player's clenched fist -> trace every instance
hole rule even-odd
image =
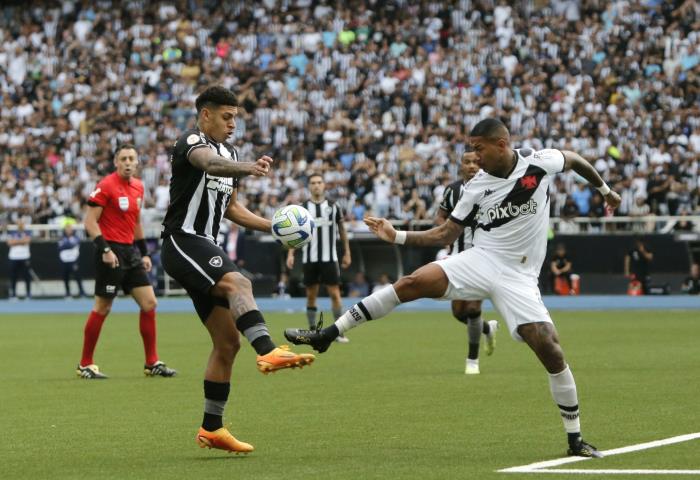
[[[256,175],[263,176],[268,174],[271,168],[271,165],[273,161],[272,158],[266,155],[261,156],[255,163],[258,168],[257,172],[260,172],[261,174],[256,173]]]

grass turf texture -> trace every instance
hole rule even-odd
[[[86,381],[75,377],[85,317],[81,315],[0,315],[0,425],[0,462],[3,478],[100,479],[248,478],[262,479],[297,478],[367,479],[374,478],[505,478],[564,477],[556,474],[500,474],[494,470],[561,457],[567,445],[558,412],[551,399],[546,374],[527,347],[513,341],[502,327],[494,356],[481,358],[481,376],[463,375],[467,330],[444,312],[398,313],[351,331],[349,345],[334,344],[312,367],[264,376],[255,369],[253,350],[245,343],[237,359],[225,421],[239,439],[252,443],[257,451],[246,457],[197,448],[193,439],[202,414],[202,376],[209,349],[208,336],[194,314],[163,314],[158,317],[160,357],[180,373],[175,379],[145,378],[142,373],[143,355],[136,314],[112,314],[105,323],[95,359],[110,380]],[[698,333],[697,312],[552,312],[579,389],[584,437],[599,448],[608,449],[697,431]],[[570,466],[574,468],[655,468],[700,469],[697,441]],[[282,341],[282,328],[306,324],[304,315],[268,314],[267,319],[275,340]],[[639,476],[615,475],[616,480]]]

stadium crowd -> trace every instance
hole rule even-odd
[[[367,213],[405,220],[433,218],[445,186],[457,176],[457,160],[466,147],[468,130],[482,117],[497,116],[509,126],[516,146],[571,149],[585,155],[624,199],[617,215],[700,213],[700,4],[694,1],[558,0],[365,1],[279,0],[219,2],[212,0],[152,1],[68,0],[25,3],[5,1],[0,13],[0,224],[26,215],[32,223],[51,223],[65,215],[81,218],[87,198],[99,177],[109,171],[116,144],[130,142],[139,148],[147,208],[157,217],[168,205],[169,151],[180,131],[194,124],[193,98],[206,86],[218,82],[236,91],[241,107],[233,142],[245,160],[264,153],[275,158],[274,176],[244,181],[239,194],[251,209],[267,217],[281,204],[300,202],[309,172],[322,171],[330,194],[346,209],[349,221]],[[552,214],[565,217],[606,215],[598,193],[572,176],[561,174],[551,191]]]

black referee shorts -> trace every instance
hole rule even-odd
[[[107,242],[117,258],[120,266],[112,268],[102,261],[102,252],[95,250],[96,273],[95,280],[95,295],[100,297],[109,298],[115,298],[118,293],[118,289],[121,287],[125,294],[129,294],[133,288],[145,286],[151,286],[148,276],[142,264],[142,258],[140,254],[133,245],[113,242]]]
[[[318,285],[316,284],[331,285],[339,285],[340,281],[340,274],[338,262],[308,262],[303,265],[303,282],[305,286]]]
[[[164,270],[186,290],[191,299],[201,321],[205,322],[215,305],[230,308],[227,300],[210,294],[211,289],[226,273],[239,271],[237,267],[220,247],[207,239],[193,235],[181,234],[172,234],[163,239],[161,259]]]

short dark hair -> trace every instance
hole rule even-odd
[[[219,106],[224,105],[236,107],[238,106],[236,96],[230,89],[218,85],[209,87],[197,97],[195,104],[197,113],[201,112],[203,108],[213,106]]]
[[[499,120],[495,118],[488,118],[478,122],[471,130],[470,136],[473,137],[498,138],[504,136],[508,136],[509,134],[507,127]]]
[[[309,184],[311,180],[311,179],[315,177],[317,177],[321,178],[322,181],[324,181],[324,178],[322,174],[318,172],[315,172],[308,176],[307,181]]]
[[[138,155],[138,150],[135,145],[128,143],[124,143],[118,145],[114,152],[114,158],[116,158],[121,150],[127,149],[131,149],[135,150]]]

